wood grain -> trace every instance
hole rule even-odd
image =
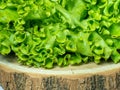
[[[70,66],[62,68],[58,67],[56,67],[53,69],[34,68],[23,66],[17,63],[16,64],[16,59],[12,57],[6,57],[0,56],[0,83],[4,89],[5,90],[120,90],[120,63],[116,64],[110,63],[112,62],[106,63],[105,62],[99,65],[97,65],[94,63],[84,64],[77,66]]]

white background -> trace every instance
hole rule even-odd
[[[3,89],[0,85],[0,90],[4,90]]]

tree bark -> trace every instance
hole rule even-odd
[[[114,64],[110,62],[109,63],[105,63],[98,65],[97,65],[94,63],[85,64],[77,66],[70,66],[62,68],[58,67],[56,67],[52,69],[35,68],[28,67],[20,65],[12,58],[8,58],[6,57],[0,56],[0,83],[4,89],[5,90],[120,90],[120,64]]]

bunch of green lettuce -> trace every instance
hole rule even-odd
[[[51,68],[57,65],[60,66],[74,65],[82,63],[86,63],[92,61],[96,63],[99,63],[104,60],[106,61],[109,59],[116,63],[120,62],[120,0],[0,0],[0,53],[4,55],[9,54],[11,51],[15,53],[18,58],[18,62],[24,65],[39,67]]]

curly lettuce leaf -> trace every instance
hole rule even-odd
[[[4,55],[9,54],[11,51],[15,53],[18,58],[18,62],[24,65],[37,67],[52,68],[56,65],[61,66],[75,65],[78,64],[90,62],[92,61],[96,63],[100,63],[104,60],[106,61],[109,59],[115,63],[118,63],[120,60],[120,32],[119,34],[120,26],[120,0],[64,0],[13,0],[2,0],[0,3],[0,53]]]

